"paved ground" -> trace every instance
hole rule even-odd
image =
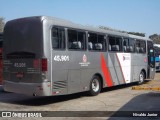
[[[64,96],[40,97],[36,97],[28,96],[12,93],[3,92],[2,87],[0,87],[0,111],[21,111],[19,112],[27,111],[93,111],[95,112],[84,112],[88,115],[89,114],[93,117],[60,117],[54,118],[50,117],[44,118],[38,118],[38,120],[44,120],[42,119],[53,120],[53,119],[60,120],[75,120],[73,119],[82,120],[80,119],[95,120],[106,120],[104,119],[114,120],[119,119],[117,120],[124,119],[142,119],[141,117],[124,118],[120,117],[121,118],[115,117],[100,117],[95,115],[108,114],[103,112],[104,111],[156,111],[160,111],[160,93],[158,92],[150,91],[146,91],[142,90],[142,91],[131,90],[131,87],[136,84],[131,84],[129,85],[121,86],[110,88],[104,89],[100,95],[92,97],[89,96],[85,93],[81,93],[70,95]],[[156,73],[156,79],[160,79],[160,73]],[[65,114],[69,114],[73,112],[67,112],[69,113],[64,112],[62,116]],[[152,117],[147,118],[146,116],[144,119],[151,119]],[[29,119],[36,120],[37,120],[37,118],[31,118]],[[50,115],[56,114],[60,114],[58,113],[51,113]],[[78,114],[78,115],[83,113],[79,112]],[[160,119],[156,117],[156,118],[152,118],[154,119]],[[3,118],[5,120],[10,118]],[[16,118],[11,118],[16,120],[18,119]],[[25,118],[20,118],[23,119],[27,119]],[[107,113],[110,115],[112,114]],[[0,120],[2,119],[1,117]]]

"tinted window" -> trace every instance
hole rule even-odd
[[[104,51],[105,50],[106,42],[105,35],[101,35],[94,33],[89,33],[88,36],[88,48],[89,50]]]
[[[71,49],[81,50],[85,50],[86,38],[86,33],[81,31],[73,30],[68,30],[68,48]]]
[[[35,54],[36,58],[40,58],[44,56],[44,45],[43,45],[45,40],[43,36],[43,25],[41,19],[37,18],[38,17],[34,17],[32,18],[24,18],[18,19],[11,21],[7,22],[5,25],[4,34],[3,34],[5,39],[3,42],[4,54],[4,58],[6,58],[8,53],[9,54],[16,53],[16,54],[19,53],[27,52]],[[20,54],[20,56],[23,56],[23,54]],[[50,32],[48,33],[51,33],[51,29]],[[51,35],[50,38],[51,40]],[[19,57],[19,54],[18,55]]]
[[[136,40],[136,52],[139,53],[146,53],[146,42],[141,40]]]
[[[124,38],[123,44],[123,48],[124,52],[134,52],[135,46],[135,40],[127,38]]]
[[[150,48],[153,48],[153,43],[151,41],[147,41],[147,50],[149,51]]]
[[[55,49],[65,49],[65,32],[63,28],[53,27],[52,30],[52,48]]]
[[[111,51],[122,51],[122,44],[121,44],[122,42],[122,38],[118,37],[109,36],[109,41],[108,50]]]

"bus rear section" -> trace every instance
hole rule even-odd
[[[50,87],[51,81],[49,80],[48,73],[48,66],[49,66],[47,57],[49,57],[44,54],[44,49],[43,32],[42,27],[43,29],[42,19],[39,17],[35,17],[31,18],[26,18],[18,19],[7,22],[7,23],[4,29],[4,36],[5,40],[4,45],[4,60],[3,64],[4,86],[4,90],[6,91],[31,95],[45,96],[50,95]]]
[[[2,48],[3,42],[2,33],[0,33],[0,84],[1,86],[3,81],[2,78],[3,80],[2,71],[2,53],[3,49]]]

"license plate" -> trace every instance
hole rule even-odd
[[[17,78],[22,79],[24,77],[24,73],[22,72],[18,72],[16,75]]]

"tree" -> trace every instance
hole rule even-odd
[[[126,33],[139,36],[144,37],[145,37],[145,33],[133,32],[129,32],[115,29],[109,27],[103,26],[99,26],[100,29],[108,30],[113,31],[121,32],[122,33]]]
[[[133,32],[128,32],[128,34],[137,35],[138,36],[145,37],[145,33]]]
[[[152,34],[154,35],[150,35],[149,38],[153,40],[154,43],[159,44],[160,44],[160,35],[156,34]]]
[[[4,18],[2,17],[0,17],[0,32],[3,32],[4,26],[5,25]]]
[[[110,27],[103,26],[99,26],[100,29],[108,30],[113,31],[124,33],[128,33],[126,31],[122,31],[117,29],[114,29]]]

